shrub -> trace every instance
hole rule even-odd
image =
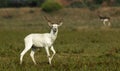
[[[59,3],[53,0],[54,1],[48,0],[46,2],[41,5],[43,6],[41,6],[43,11],[47,12],[51,12],[59,10],[62,8],[62,5]]]

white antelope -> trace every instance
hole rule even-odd
[[[54,54],[55,56],[56,51],[54,49],[53,44],[57,37],[58,31],[58,27],[62,25],[62,19],[57,23],[52,24],[50,20],[46,17],[45,18],[48,22],[48,24],[51,28],[51,32],[49,33],[42,33],[44,34],[34,33],[30,34],[24,38],[25,46],[24,50],[21,52],[20,57],[20,64],[22,64],[23,58],[23,57],[27,51],[31,49],[31,51],[30,55],[32,59],[32,60],[34,63],[35,65],[36,63],[36,62],[34,58],[35,50],[35,47],[40,47],[44,47],[46,51],[49,62],[50,65],[53,58]],[[49,49],[50,48],[53,53],[52,56],[50,56]],[[36,46],[34,47],[31,46]]]
[[[110,17],[98,15],[100,20],[103,22],[104,26],[111,26]],[[108,24],[106,24],[107,21]]]

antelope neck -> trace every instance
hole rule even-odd
[[[54,42],[57,37],[58,29],[57,29],[55,33],[54,30],[51,29],[51,33],[50,31],[51,37],[51,41]]]

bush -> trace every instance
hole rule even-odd
[[[43,6],[41,6],[43,11],[47,12],[51,12],[59,10],[62,8],[62,5],[55,1],[47,0],[46,2],[41,5]]]

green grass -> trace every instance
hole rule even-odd
[[[15,15],[11,18],[4,18],[2,15],[0,18],[0,71],[119,71],[120,69],[120,27],[119,22],[120,24],[120,18],[118,17],[114,17],[112,21],[112,26],[110,27],[104,27],[94,15],[92,18],[88,18],[88,16],[92,16],[93,14],[92,12],[88,12],[87,15],[82,11],[78,9],[79,10],[76,9],[72,11],[71,9],[66,9],[63,10],[64,12],[59,11],[59,14],[55,13],[56,14],[52,13],[49,15],[57,16],[64,15],[64,23],[59,29],[58,37],[54,44],[54,47],[57,53],[54,57],[51,65],[48,64],[48,60],[44,48],[40,48],[40,50],[36,52],[35,56],[36,62],[37,60],[37,65],[34,65],[29,55],[30,51],[24,56],[24,61],[22,65],[19,64],[19,60],[20,54],[24,48],[24,42],[23,40],[25,36],[31,33],[40,33],[49,32],[49,28],[46,21],[41,17],[48,14],[41,12],[37,9],[31,9],[34,11],[33,13],[29,12],[29,8],[28,8],[24,11],[22,9],[22,12],[17,9],[17,13],[11,13]],[[65,10],[69,10],[70,11],[66,16],[67,11]],[[20,14],[24,12],[25,14]],[[83,14],[85,15],[81,15],[81,13]],[[30,17],[33,16],[35,17]]]

